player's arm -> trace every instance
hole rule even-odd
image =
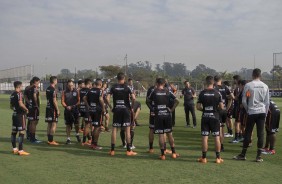
[[[100,96],[99,99],[100,104],[102,108],[102,112],[105,113],[106,112],[104,98],[103,100],[103,96]]]
[[[77,91],[78,95],[77,93],[77,104],[76,102],[75,107],[79,107],[80,103],[80,99],[81,101],[80,96],[80,91]]]
[[[33,96],[34,104],[35,102],[36,107],[39,107],[39,99],[38,99],[36,91],[34,91]]]
[[[222,110],[224,109],[224,105],[223,102],[220,102],[219,105],[219,109]]]
[[[196,108],[197,110],[202,111],[203,111],[203,107],[201,103],[197,103]]]
[[[192,97],[195,98],[197,97],[196,92],[192,87]]]
[[[264,100],[264,102],[266,110],[266,115],[268,113],[270,102],[269,92],[269,88],[267,88],[267,91],[266,96]]]
[[[63,90],[61,98],[61,103],[64,108],[67,108],[67,106],[65,102],[65,92]]]
[[[24,104],[22,98],[20,94],[19,102],[17,103],[19,103],[19,107],[25,111],[27,114],[28,112],[28,110]]]
[[[110,99],[111,95],[112,94],[108,93],[106,98],[106,102],[109,106],[111,111],[112,111],[112,107],[110,103]]]
[[[60,115],[60,111],[58,105],[58,103],[55,92],[53,94],[53,104],[57,112],[58,116]]]
[[[247,98],[248,98],[247,95],[247,91],[249,94],[249,90],[247,85],[245,85],[243,92],[242,99],[242,103],[246,111],[248,112],[248,107]]]
[[[90,110],[90,106],[88,102],[88,95],[85,95],[82,100],[83,100],[84,103],[88,110],[89,108]]]
[[[170,111],[173,112],[179,104],[179,102],[178,98],[175,98],[174,100],[174,104],[172,108],[171,107]]]
[[[132,93],[131,96],[131,108],[133,109],[135,102],[136,98],[134,93]]]

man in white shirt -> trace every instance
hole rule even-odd
[[[258,162],[262,162],[261,154],[263,146],[264,134],[264,130],[266,117],[269,107],[269,89],[267,85],[260,80],[261,76],[261,69],[254,69],[252,74],[253,80],[245,85],[243,93],[242,103],[247,112],[248,116],[245,132],[242,153],[234,157],[234,159],[239,160],[246,160],[246,154],[248,146],[251,140],[252,133],[255,123],[257,127],[257,138],[258,136],[257,147],[258,147],[256,161]]]

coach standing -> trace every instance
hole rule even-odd
[[[186,121],[187,127],[190,127],[190,122],[189,113],[190,111],[192,116],[193,122],[193,128],[196,127],[196,122],[195,107],[194,98],[196,97],[196,93],[194,89],[191,86],[190,88],[190,83],[187,81],[184,82],[185,87],[182,91],[182,96],[184,96],[184,106],[186,118]]]
[[[266,117],[269,107],[269,89],[267,85],[260,80],[261,76],[261,70],[257,68],[254,69],[252,74],[253,80],[247,84],[246,84],[244,88],[243,93],[242,103],[247,112],[248,116],[244,139],[242,153],[234,157],[234,159],[239,160],[246,160],[245,156],[247,151],[248,146],[251,140],[252,133],[255,123],[257,127],[257,135],[258,139],[257,146],[258,147],[256,161],[258,162],[262,162],[261,154],[263,146],[264,132],[264,128]]]

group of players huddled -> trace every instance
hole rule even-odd
[[[227,82],[223,82],[221,76],[207,76],[205,81],[206,85],[205,89],[200,92],[197,99],[196,109],[202,112],[201,124],[202,146],[202,156],[197,160],[202,163],[207,163],[208,138],[211,133],[214,138],[215,144],[216,164],[224,163],[219,153],[224,151],[224,137],[233,137],[233,127],[232,118],[235,118],[235,138],[229,143],[236,143],[243,142],[243,148],[241,153],[233,158],[237,160],[246,160],[246,152],[248,147],[252,145],[253,126],[257,126],[258,147],[256,159],[257,163],[263,161],[260,154],[275,154],[275,134],[278,130],[280,118],[280,110],[269,97],[269,89],[261,80],[261,69],[253,69],[253,81],[241,80],[239,75],[234,75],[234,86]],[[64,108],[64,116],[67,138],[66,144],[71,144],[70,131],[75,128],[77,142],[96,150],[103,149],[98,144],[100,132],[110,132],[109,125],[109,112],[113,112],[110,155],[115,156],[115,150],[117,131],[120,127],[120,134],[127,156],[135,156],[133,141],[135,125],[138,125],[137,120],[141,107],[140,102],[136,101],[135,91],[133,87],[132,79],[125,80],[126,76],[122,73],[117,73],[117,83],[108,88],[108,84],[99,79],[94,80],[87,79],[78,82],[78,89],[72,80],[67,81],[66,89],[61,93],[61,103]],[[175,110],[179,103],[174,86],[169,84],[164,78],[157,78],[154,85],[147,90],[146,104],[150,110],[149,119],[149,153],[154,153],[153,143],[155,134],[159,135],[159,144],[161,153],[160,159],[165,160],[168,153],[174,160],[180,156],[175,150],[175,145],[172,132],[175,121]],[[35,134],[39,118],[39,109],[40,101],[39,92],[40,78],[34,77],[28,87],[27,86],[22,94],[22,83],[18,81],[14,82],[15,89],[10,98],[10,103],[13,110],[11,140],[14,154],[23,155],[30,155],[23,150],[23,143],[25,131],[27,132],[27,139],[33,143],[40,143]],[[58,104],[56,86],[58,82],[57,77],[53,76],[50,79],[50,85],[46,90],[47,103],[45,120],[47,124],[48,145],[60,145],[53,139],[60,114]],[[196,92],[190,85],[189,81],[184,81],[185,86],[180,97],[184,97],[184,104],[187,128],[191,126],[189,114],[191,111],[194,129],[197,125],[195,110],[195,104]],[[263,148],[264,136],[264,128],[266,128],[266,143]],[[16,138],[18,132],[19,147],[16,146]],[[167,139],[171,150],[166,148]],[[223,133],[226,124],[228,133]],[[79,134],[82,130],[83,134],[82,141]],[[80,118],[82,119],[80,128]]]

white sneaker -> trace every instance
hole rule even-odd
[[[131,147],[131,151],[132,150],[136,148],[133,144]]]
[[[125,149],[128,147],[126,145],[122,147]]]
[[[227,138],[233,138],[234,135],[232,134],[225,134],[224,137]]]

